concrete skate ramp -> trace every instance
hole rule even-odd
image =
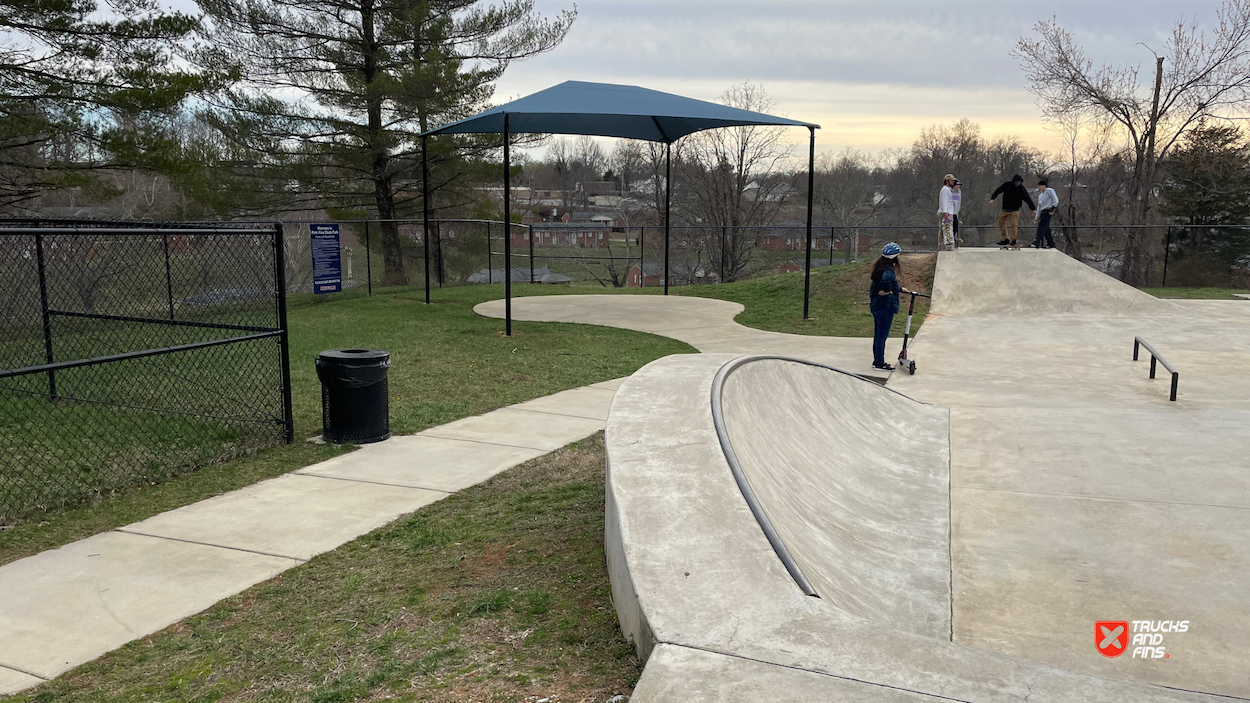
[[[719,375],[719,414],[732,454],[771,526],[799,570],[821,598],[846,611],[897,630],[941,638],[950,637],[949,486],[948,416],[945,409],[924,405],[881,386],[830,368],[788,359],[754,357],[726,364]]]
[[[1034,250],[1006,251],[995,249],[961,249],[956,256],[940,256],[935,276],[931,313],[954,316],[987,316],[1004,315],[1025,316],[1067,314],[1108,315],[1178,315],[1186,312],[1175,304],[1152,296],[1102,273],[1081,262],[1055,250]]]
[[[892,548],[914,556],[918,570],[934,571],[934,525],[904,506],[910,499],[936,503],[935,458],[942,445],[931,429],[941,421],[937,411],[869,383],[771,359],[739,363],[740,355],[715,354],[671,355],[648,364],[624,382],[614,397],[606,428],[605,553],[612,597],[620,627],[646,665],[630,703],[720,703],[727,701],[919,703],[925,701],[1160,703],[1226,700],[1173,689],[1083,674],[1000,654],[997,643],[982,649],[951,641],[949,633],[922,636],[889,606],[923,614],[931,632],[937,620],[930,608],[942,579],[932,576],[915,580],[925,596],[904,593],[888,579],[873,581],[872,570],[888,570],[899,583],[909,580]],[[764,496],[773,519],[785,530],[790,521],[829,536],[807,543],[791,539],[788,546],[807,563],[822,597],[807,596],[784,565],[734,476],[718,424],[731,428],[755,487],[767,495],[770,483],[791,485],[783,503]],[[846,431],[888,437],[897,427],[915,450],[912,456],[873,453],[876,443],[857,444],[842,436]],[[1090,632],[1094,612],[1072,637],[1084,659],[1098,658]],[[769,443],[756,445],[744,432],[743,420],[759,424]],[[773,414],[756,407],[774,403],[801,409],[806,401],[816,410]],[[1009,579],[1032,555],[1024,551],[1000,571]],[[716,423],[712,399],[732,408],[729,423]],[[816,574],[818,566],[862,574]],[[877,600],[870,597],[879,582],[891,591]],[[796,453],[793,448],[813,442],[822,448]],[[833,602],[836,597],[869,617],[858,615]],[[737,362],[740,367],[726,379],[720,371]],[[848,494],[851,488],[874,494],[867,499]],[[1002,515],[998,524],[1007,528],[1010,515]]]

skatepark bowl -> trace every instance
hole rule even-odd
[[[932,310],[913,347],[923,364],[915,376],[895,373],[884,386],[842,370],[860,360],[864,348],[841,360],[842,342],[783,354],[778,336],[753,354],[743,337],[730,349],[713,349],[713,324],[678,324],[681,314],[704,315],[687,299],[666,323],[676,336],[704,329],[706,353],[657,359],[624,382],[613,401],[607,424],[606,557],[618,622],[646,665],[631,701],[1182,701],[1250,699],[1250,471],[1250,379],[1250,303],[1239,301],[1164,301],[1139,292],[1055,251],[963,250],[939,255]],[[518,306],[526,316],[608,324],[616,305],[630,327],[670,304],[609,295],[587,304],[567,298]],[[1167,379],[1151,380],[1130,354],[1135,335],[1151,340],[1186,378],[1176,402],[1168,402]],[[1133,637],[1118,654],[1094,639],[1099,621],[1127,621]],[[1188,621],[1185,633],[1158,622]],[[820,350],[819,365],[801,351]]]

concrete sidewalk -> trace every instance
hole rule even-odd
[[[213,604],[459,490],[481,482],[509,468],[593,434],[604,427],[611,401],[623,378],[555,394],[372,445],[304,469],[184,507],[0,567],[0,696],[34,686],[133,640],[158,631]]]
[[[780,333],[747,327],[736,322],[735,318],[745,307],[737,302],[689,296],[615,295],[558,295],[514,298],[512,302],[513,319],[523,321],[566,322],[616,327],[669,337],[686,343],[705,353],[775,354],[819,361],[859,375],[881,380],[889,378],[890,372],[872,368],[872,339],[868,337],[837,337]],[[499,318],[504,317],[504,300],[479,303],[473,310],[483,316]],[[887,339],[885,358],[891,364],[897,359],[902,343],[899,337]]]

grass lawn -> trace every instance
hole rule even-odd
[[[1165,288],[1142,288],[1143,291],[1160,298],[1201,299],[1241,299],[1236,294],[1246,295],[1250,293],[1250,289],[1206,288],[1188,288],[1169,287]]]
[[[476,303],[502,297],[502,285],[453,287],[434,291],[432,305],[423,305],[423,293],[414,289],[382,290],[370,298],[354,292],[338,296],[295,296],[290,311],[292,383],[297,442],[293,445],[271,448],[229,463],[214,465],[155,484],[136,487],[105,500],[100,499],[33,516],[0,529],[0,564],[231,490],[329,458],[344,449],[308,445],[303,439],[320,433],[320,388],[312,362],[318,352],[332,348],[364,346],[386,349],[392,353],[390,376],[390,422],[393,432],[408,433],[566,389],[628,375],[650,361],[669,354],[694,352],[693,348],[669,339],[625,330],[583,325],[516,322],[512,339],[502,336],[499,321],[480,317],[471,311]],[[547,286],[526,293],[555,293]]]
[[[812,270],[811,281],[810,316],[806,321],[802,316],[804,280],[802,273],[782,274],[719,285],[678,287],[670,290],[674,293],[728,300],[744,304],[745,310],[735,318],[739,324],[765,330],[799,334],[850,337],[872,337],[874,319],[869,311],[868,291],[872,260],[862,260],[858,262]],[[937,256],[933,254],[902,255],[902,283],[905,288],[931,293]],[[892,335],[901,335],[906,319],[907,295],[901,297],[902,308],[895,320]],[[912,329],[914,334],[928,310],[928,299],[918,299]]]
[[[604,490],[604,448],[601,434],[503,473],[323,555],[163,631],[137,641],[12,699],[13,703],[259,700],[334,703],[387,699],[402,701],[503,701],[602,702],[618,694],[629,694],[641,670],[630,645],[621,638],[611,603],[603,550]]]

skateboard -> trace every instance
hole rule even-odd
[[[999,245],[1000,250],[1020,250],[1023,245],[1019,243],[1014,243],[1016,244]]]

